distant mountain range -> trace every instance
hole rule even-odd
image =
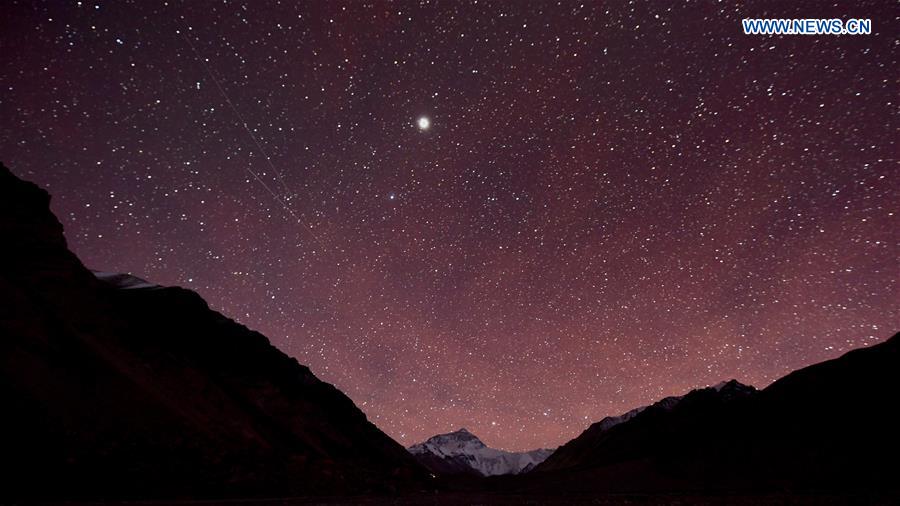
[[[508,452],[487,447],[480,439],[463,427],[455,432],[433,436],[424,442],[410,446],[408,450],[418,461],[434,473],[440,475],[470,474],[481,476],[511,475],[526,472],[545,460],[554,451],[550,449],[538,449],[526,452]]]

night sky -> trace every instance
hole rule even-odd
[[[602,417],[731,377],[760,388],[794,369],[885,339],[900,328],[898,276],[898,10],[894,2],[748,2],[754,8],[721,2],[430,2],[403,4],[316,2],[57,2],[7,2],[0,23],[0,157],[15,173],[48,188],[71,247],[91,269],[134,273],[155,282],[194,288],[216,309],[265,334],[274,344],[347,393],[381,429],[405,445],[464,426],[494,447],[517,450],[560,445]],[[744,36],[739,21],[745,17],[835,17],[872,18],[873,36]]]

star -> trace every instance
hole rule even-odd
[[[730,376],[761,387],[787,372],[884,337],[900,325],[895,305],[896,277],[883,274],[897,263],[888,239],[895,235],[895,143],[883,140],[894,128],[893,47],[889,36],[763,38],[740,35],[738,19],[672,35],[667,28],[692,21],[696,9],[676,3],[658,13],[589,1],[580,9],[533,9],[525,1],[483,6],[458,2],[424,5],[385,28],[384,10],[347,6],[333,22],[311,3],[256,10],[253,24],[242,6],[227,2],[206,10],[170,1],[164,29],[146,30],[157,14],[148,2],[105,2],[87,16],[59,2],[42,3],[40,21],[26,1],[5,10],[42,28],[28,33],[0,29],[0,46],[18,60],[1,71],[4,111],[16,135],[0,135],[0,152],[20,174],[49,189],[71,244],[87,265],[132,272],[158,282],[183,281],[223,313],[263,332],[279,348],[346,392],[383,429],[407,445],[463,424],[507,450],[561,445],[595,421]],[[96,127],[66,141],[73,163],[63,163],[45,149],[46,136],[88,122]],[[338,22],[344,27],[374,25],[385,29],[355,32],[353,48],[331,45]],[[93,26],[118,30],[84,44],[60,34],[93,32]],[[864,17],[894,17],[886,2],[867,2]],[[811,60],[790,57],[799,54],[834,62],[807,80]],[[864,15],[848,7],[831,9],[837,14]],[[44,60],[57,53],[67,57],[51,66]],[[667,54],[664,67],[646,54]],[[622,22],[640,29],[606,30]],[[38,102],[50,103],[39,116],[33,111]],[[169,65],[140,64],[172,58]]]

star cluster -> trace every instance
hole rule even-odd
[[[560,445],[600,418],[730,377],[761,387],[796,368],[884,339],[900,327],[898,279],[897,10],[888,2],[485,2],[84,2],[11,2],[0,21],[1,157],[15,172],[48,188],[73,250],[92,268],[125,272],[198,291],[213,307],[268,336],[274,344],[347,393],[379,427],[406,445],[465,425],[493,447],[517,450]],[[746,17],[872,18],[874,34],[866,36],[744,36],[739,21]]]

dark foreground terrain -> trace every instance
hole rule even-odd
[[[529,506],[563,506],[567,505],[626,506],[786,506],[897,505],[896,496],[873,494],[776,494],[742,495],[654,494],[549,495],[483,494],[439,493],[439,494],[404,496],[391,498],[372,497],[299,498],[192,501],[175,502],[169,501],[140,501],[117,503],[65,503],[71,506],[195,506],[218,505],[253,506],[391,506],[489,506],[493,505],[504,506],[520,505]]]

